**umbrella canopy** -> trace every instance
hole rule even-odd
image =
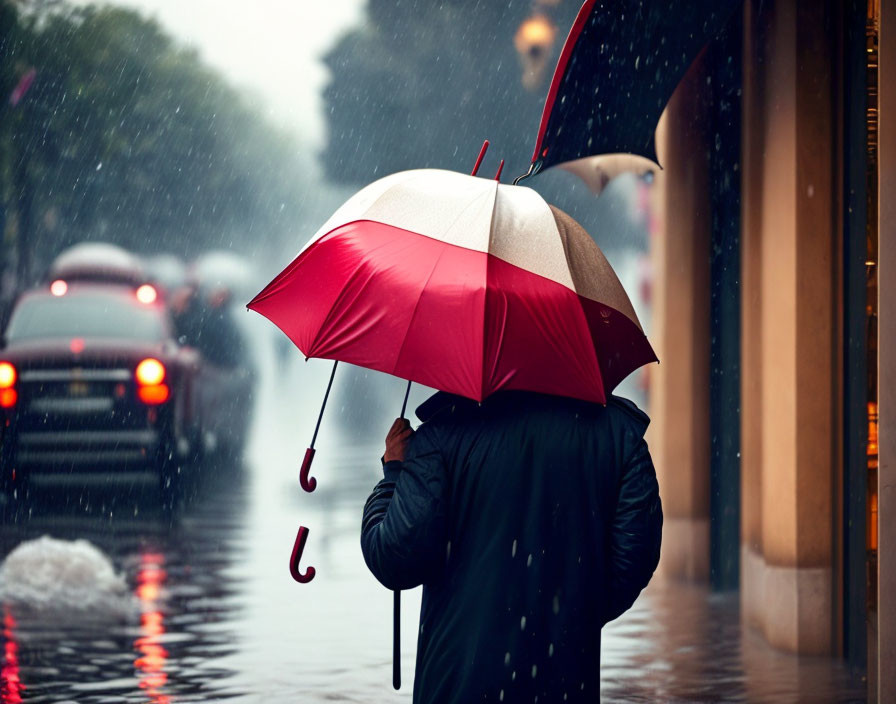
[[[531,174],[560,163],[597,154],[627,153],[640,155],[656,162],[654,134],[659,117],[677,85],[704,46],[720,31],[740,0],[666,0],[662,2],[639,0],[616,0],[609,2],[585,0],[563,48],[548,93],[532,159]]]
[[[656,359],[620,282],[593,239],[571,217],[549,205],[533,190],[448,171],[420,170],[397,173],[368,185],[341,207],[299,254],[248,306],[279,326],[305,355],[350,362],[480,401],[501,389],[529,390],[605,403],[607,394],[634,369]]]

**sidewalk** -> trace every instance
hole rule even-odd
[[[630,611],[603,629],[601,702],[865,702],[866,684],[860,677],[851,676],[842,662],[834,658],[798,657],[770,648],[758,632],[740,623],[738,593],[715,594],[703,587],[658,581],[644,592]]]

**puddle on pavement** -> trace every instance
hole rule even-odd
[[[283,477],[254,481],[251,471],[209,472],[215,477],[175,522],[144,504],[110,517],[101,511],[85,516],[76,503],[71,511],[37,506],[26,519],[4,526],[0,538],[0,557],[5,557],[18,543],[47,534],[66,539],[85,538],[106,554],[124,578],[131,598],[129,609],[33,613],[21,605],[4,604],[1,639],[3,658],[0,681],[3,702],[151,702],[264,701],[274,704],[299,701],[410,702],[419,590],[406,594],[403,603],[403,689],[391,690],[391,595],[367,574],[358,545],[360,510],[375,478],[375,460],[366,475],[357,476],[363,453],[340,459],[333,453],[322,453],[314,470],[324,481],[320,492],[303,496],[293,484],[294,467],[287,467]],[[628,613],[603,631],[602,702],[786,701],[865,701],[865,684],[828,658],[797,658],[768,649],[759,635],[740,626],[736,594],[712,595],[699,587],[655,584]],[[285,569],[289,550],[299,521],[312,528],[305,560],[317,567],[318,575],[309,585],[293,585]]]

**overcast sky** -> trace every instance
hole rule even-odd
[[[111,4],[130,6],[158,20],[176,38],[197,48],[208,64],[221,70],[237,87],[246,88],[255,94],[275,121],[292,127],[304,139],[318,145],[323,139],[323,118],[319,94],[328,77],[320,58],[338,37],[361,19],[366,0],[192,0],[106,0]],[[75,0],[86,5],[91,0]]]

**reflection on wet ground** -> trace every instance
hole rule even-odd
[[[842,664],[829,658],[792,656],[769,648],[758,633],[740,622],[737,593],[712,594],[704,587],[657,582],[649,587],[630,611],[604,629],[602,645],[602,702],[863,702],[866,698],[865,682],[859,677],[850,675]]]
[[[22,542],[47,534],[60,539],[86,538],[106,554],[125,579],[130,596],[124,608],[35,612],[20,604],[3,604],[1,684],[1,702],[268,702],[410,702],[420,590],[403,594],[402,663],[404,686],[399,693],[391,689],[391,595],[368,574],[359,547],[359,519],[364,500],[378,477],[379,446],[358,446],[352,428],[340,439],[336,421],[324,429],[313,472],[320,484],[313,494],[304,494],[298,486],[298,464],[307,438],[295,429],[310,427],[298,401],[259,416],[246,467],[227,462],[205,463],[180,516],[173,520],[154,508],[151,498],[70,494],[39,502],[4,526],[0,535],[0,559]],[[769,650],[758,635],[740,625],[736,594],[714,595],[695,587],[655,583],[629,612],[604,630],[602,662],[603,702],[781,701],[841,702],[864,700],[864,684],[828,658],[797,658]],[[288,575],[288,558],[299,523],[311,529],[302,566],[315,565],[318,574],[310,584],[296,585]],[[286,380],[313,397],[325,381]],[[382,420],[383,435],[392,418]]]
[[[28,508],[28,516],[4,525],[0,546],[4,556],[22,542],[45,535],[68,540],[81,537],[99,548],[125,577],[129,592],[126,601],[112,593],[104,606],[82,609],[68,597],[59,608],[35,610],[26,602],[4,603],[3,645],[6,658],[0,680],[3,702],[211,701],[225,698],[216,685],[235,673],[216,662],[238,649],[238,639],[232,625],[239,607],[238,585],[224,576],[238,553],[231,545],[236,528],[245,522],[245,512],[233,505],[231,489],[239,490],[242,480],[239,471],[229,469],[225,488],[219,485],[173,520],[155,507],[149,496],[134,494],[129,501],[100,495],[68,503],[55,492],[37,497]],[[115,505],[120,514],[109,516],[109,505]]]
[[[107,702],[270,701],[409,701],[413,667],[414,622],[419,606],[419,593],[405,594],[403,642],[404,689],[396,694],[390,688],[390,596],[367,575],[357,544],[358,515],[371,479],[343,483],[340,491],[331,488],[340,475],[361,463],[360,455],[337,461],[320,462],[319,475],[329,477],[330,490],[308,498],[277,485],[253,494],[248,477],[234,469],[215,478],[173,524],[146,505],[138,512],[139,518],[112,519],[36,505],[29,520],[4,527],[0,547],[4,556],[21,541],[46,534],[62,538],[85,537],[104,551],[125,576],[133,598],[132,609],[110,613],[34,613],[6,604],[1,636],[4,658],[0,679],[4,702]],[[602,701],[864,701],[864,685],[827,658],[796,658],[769,650],[756,633],[740,627],[736,594],[712,595],[702,588],[655,584],[626,616],[604,629],[602,663]],[[310,585],[294,585],[285,570],[293,529],[299,513],[312,530],[306,560],[319,571]]]

